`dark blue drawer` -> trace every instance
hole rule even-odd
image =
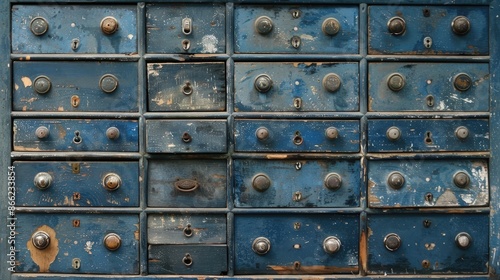
[[[40,62],[21,62],[15,61],[13,75],[14,82],[13,101],[13,111],[36,111],[69,112],[94,111],[123,111],[127,112],[138,111],[137,64],[132,62]]]
[[[359,111],[359,75],[357,63],[235,63],[235,111],[245,112],[250,111],[278,112],[315,111]]]
[[[234,163],[235,207],[354,207],[359,206],[360,186],[360,162],[356,160],[267,160],[235,159]]]

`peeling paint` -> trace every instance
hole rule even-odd
[[[32,82],[30,78],[28,77],[23,76],[22,78],[21,76],[21,80],[25,88],[30,87],[32,86]]]

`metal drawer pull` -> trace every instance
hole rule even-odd
[[[177,179],[176,183],[175,181],[174,184],[175,188],[180,191],[183,192],[191,192],[195,190],[199,187],[199,183],[195,180],[189,179]]]
[[[33,34],[37,36],[40,36],[44,34],[48,31],[49,27],[47,20],[41,17],[34,17],[30,24],[30,29]]]
[[[44,231],[36,231],[32,236],[32,243],[36,249],[42,250],[46,248],[50,245],[50,238],[49,234]]]
[[[451,24],[452,30],[455,34],[462,36],[467,34],[470,30],[471,25],[469,20],[467,17],[463,16],[458,16],[454,18]]]
[[[404,34],[406,30],[406,23],[404,19],[400,17],[393,17],[387,22],[387,27],[390,34],[397,36]]]
[[[187,224],[187,225],[183,230],[184,235],[187,237],[191,237],[193,235],[193,231],[191,227],[191,224]]]
[[[457,234],[456,238],[455,236],[455,241],[457,246],[462,249],[466,249],[470,247],[472,242],[472,238],[471,237],[468,233],[464,232],[460,232],[462,233]]]
[[[252,185],[254,189],[260,192],[266,191],[271,185],[271,183],[270,178],[266,175],[261,173],[256,175],[255,175],[252,180]]]
[[[323,33],[324,33],[329,36],[333,36],[337,34],[340,30],[341,27],[339,22],[337,19],[333,18],[328,18],[323,21],[322,28]]]
[[[193,260],[190,254],[188,253],[186,253],[182,260],[183,264],[188,267],[192,265],[193,261]]]
[[[256,253],[260,255],[263,255],[269,252],[271,248],[271,244],[269,240],[267,238],[263,237],[259,237],[255,239],[252,244],[252,250]]]
[[[110,191],[114,191],[121,187],[122,182],[120,176],[114,173],[110,173],[106,175],[105,176],[102,183],[104,187],[105,188]]]
[[[37,138],[42,139],[47,138],[50,134],[50,133],[48,128],[44,126],[41,126],[36,129],[35,134]]]
[[[110,16],[103,18],[100,24],[100,25],[102,32],[108,35],[110,35],[114,33],[118,30],[119,26],[118,21],[113,17]]]
[[[390,251],[396,251],[401,245],[401,239],[398,235],[394,233],[390,233],[385,236],[384,241],[385,248]]]
[[[184,132],[182,136],[182,140],[184,143],[188,143],[192,141],[192,137],[191,136],[188,132]]]
[[[257,18],[254,24],[255,28],[258,33],[263,35],[271,32],[273,28],[273,23],[271,19],[269,17],[265,16],[260,16],[262,17]]]
[[[115,251],[119,249],[121,245],[121,238],[118,234],[114,233],[108,233],[104,238],[104,245],[107,249],[111,251]]]
[[[36,175],[34,179],[34,185],[38,188],[42,190],[48,189],[52,182],[52,177],[49,173],[45,172],[41,172],[37,174]]]
[[[326,253],[331,254],[335,253],[339,251],[341,247],[341,242],[337,237],[333,236],[328,236],[323,242],[323,248]]]
[[[43,94],[47,93],[50,89],[51,87],[51,83],[50,79],[46,76],[44,76],[42,75],[35,78],[33,85],[35,92],[40,93],[38,94]]]

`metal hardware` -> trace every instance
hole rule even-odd
[[[107,93],[111,93],[114,92],[117,88],[119,84],[118,78],[113,75],[109,74],[106,74],[102,76],[99,82],[99,86],[103,92]]]
[[[423,223],[423,225],[425,228],[429,228],[431,226],[432,222],[429,220],[424,220]]]
[[[105,188],[110,191],[114,191],[121,187],[122,182],[120,176],[114,173],[109,173],[104,176],[102,184],[103,184],[104,188]]]
[[[70,102],[72,107],[76,108],[78,107],[80,103],[80,99],[79,96],[75,95],[74,94],[71,98],[71,102]]]
[[[81,260],[78,258],[73,258],[72,261],[72,268],[76,270],[80,269],[81,265]]]
[[[272,80],[269,75],[264,74],[260,74],[262,75],[257,76],[254,82],[254,88],[258,91],[262,93],[266,93],[267,92],[272,88],[273,84]]]
[[[293,101],[293,105],[297,110],[301,109],[302,105],[302,99],[300,98],[294,98]]]
[[[398,140],[401,136],[401,131],[396,127],[394,126],[387,129],[386,134],[386,136],[389,140],[394,141]]]
[[[323,242],[323,248],[326,253],[331,254],[335,253],[339,251],[341,247],[341,242],[337,237],[333,236],[328,236]]]
[[[394,233],[390,233],[385,236],[384,241],[383,240],[386,249],[392,252],[392,251],[396,251],[401,245],[401,241],[400,237],[396,234]]]
[[[326,90],[329,92],[335,92],[340,89],[342,82],[340,76],[334,73],[328,73],[323,79],[322,84],[325,90]]]
[[[30,29],[33,34],[37,36],[40,36],[44,34],[48,31],[49,27],[49,25],[46,19],[41,17],[36,17],[32,19],[30,23]]]
[[[78,219],[74,219],[72,222],[73,227],[80,227],[80,220]]]
[[[430,261],[428,260],[423,260],[421,264],[424,269],[426,269],[430,268]]]
[[[48,137],[50,133],[48,128],[44,126],[41,126],[37,128],[35,132],[36,137],[40,139],[43,139]]]
[[[338,20],[334,18],[328,18],[324,20],[322,24],[322,32],[329,36],[333,36],[337,34],[340,30],[340,24]]]
[[[273,23],[271,19],[269,17],[265,16],[261,16],[256,19],[254,25],[257,32],[262,35],[267,34],[271,32],[273,28]]]
[[[426,98],[426,103],[428,107],[433,107],[434,105],[434,97],[432,95],[428,95]]]
[[[103,18],[100,24],[100,29],[101,27],[102,32],[108,35],[114,34],[118,29],[119,27],[118,21],[113,17],[110,16]]]
[[[397,36],[404,34],[406,30],[406,23],[404,19],[396,16],[397,17],[392,17],[387,23],[387,27],[390,34]]]
[[[337,173],[330,173],[325,177],[324,182],[325,187],[331,190],[337,190],[341,187],[342,181],[342,180],[341,176]]]
[[[455,238],[455,242],[457,246],[461,249],[466,249],[470,247],[472,243],[472,239],[470,235],[469,234],[465,232],[460,232],[462,233],[457,234]]]
[[[75,39],[72,39],[71,44],[71,48],[74,52],[75,51],[79,48],[80,44],[80,40],[78,38],[73,38]]]
[[[472,79],[468,74],[462,73],[460,73],[456,75],[453,80],[453,84],[455,88],[456,89],[460,91],[466,91],[471,88],[472,84]]]
[[[195,190],[199,187],[199,184],[197,180],[189,179],[177,179],[174,183],[175,188],[178,190],[182,192],[191,192]]]
[[[426,17],[430,17],[431,14],[430,9],[426,8],[424,8],[423,11],[423,16]]]
[[[121,239],[119,235],[115,233],[110,233],[105,236],[103,241],[105,248],[111,251],[115,251],[119,249],[121,245]]]
[[[114,127],[109,127],[106,131],[106,135],[108,139],[113,140],[118,139],[120,135],[120,132],[118,128]]]
[[[81,194],[78,192],[74,192],[72,197],[73,199],[73,201],[77,201],[81,199]]]
[[[400,189],[404,186],[405,182],[405,179],[403,175],[399,172],[393,172],[389,174],[387,182],[388,186],[394,189]]]
[[[469,186],[470,182],[470,176],[466,173],[461,171],[456,173],[455,173],[453,177],[453,181],[456,186],[460,188],[465,188]]]
[[[50,79],[46,76],[39,76],[37,77],[36,77],[33,83],[33,87],[36,93],[43,94],[48,93],[51,88],[51,83]]]
[[[427,193],[426,193],[424,198],[426,202],[431,203],[432,205],[433,201],[433,194],[429,192]]]
[[[299,261],[295,261],[293,264],[295,270],[300,270],[301,267],[301,263]]]
[[[425,37],[423,40],[424,47],[428,49],[429,49],[433,46],[432,45],[433,42],[431,37]]]
[[[186,39],[185,39],[180,43],[182,44],[182,48],[184,51],[188,51],[189,50],[191,45],[190,40]]]
[[[433,144],[432,135],[433,134],[429,131],[427,131],[426,133],[425,131],[424,143],[428,145],[429,145]]]
[[[260,255],[263,255],[269,252],[271,248],[271,244],[269,240],[267,238],[263,237],[259,237],[255,239],[252,244],[252,250],[256,253]]]
[[[300,146],[303,142],[303,139],[299,131],[296,131],[294,136],[293,139],[293,143],[298,146],[299,144]]]
[[[192,141],[192,137],[191,136],[188,132],[184,132],[182,135],[182,140],[184,143],[188,143]]]
[[[254,189],[260,192],[266,191],[271,185],[271,183],[270,179],[267,175],[260,173],[256,175],[255,175],[252,180],[252,185]]]
[[[458,139],[463,140],[467,139],[469,135],[469,132],[467,128],[463,126],[459,126],[455,131],[455,135]]]
[[[297,9],[291,11],[291,13],[293,18],[296,19],[300,17],[301,15],[301,14],[300,10],[295,10]]]
[[[293,36],[291,39],[291,46],[296,49],[300,48],[301,42],[301,38],[298,36]]]
[[[390,75],[387,80],[387,85],[391,91],[397,92],[403,89],[405,85],[405,80],[403,76],[401,74],[397,73],[394,73]]]
[[[36,174],[34,178],[34,185],[39,189],[43,190],[48,189],[52,182],[52,177],[49,173],[45,172],[40,172]]]
[[[463,16],[458,16],[454,18],[451,24],[452,30],[455,34],[462,36],[462,35],[466,35],[470,30],[471,25],[469,20],[467,17]]]
[[[79,131],[75,131],[74,133],[75,135],[73,139],[73,142],[76,144],[80,144],[82,141],[82,139]]]
[[[296,191],[293,195],[292,199],[294,202],[298,202],[302,200],[302,193],[300,191]]]
[[[269,132],[267,128],[263,127],[259,127],[256,131],[255,134],[258,140],[262,141],[267,139],[269,136]]]
[[[301,223],[299,222],[295,222],[293,226],[294,228],[294,230],[299,230],[301,227]]]
[[[31,239],[34,246],[36,248],[40,250],[42,250],[46,248],[50,245],[50,238],[49,234],[44,231],[37,231],[32,235]]]
[[[186,82],[182,88],[182,93],[186,95],[191,95],[193,93],[193,89],[190,82]]]
[[[192,20],[189,18],[185,18],[183,19],[182,20],[182,30],[183,34],[188,35],[190,35],[192,32]]]
[[[189,237],[191,237],[193,235],[193,231],[191,227],[191,224],[187,224],[185,228],[184,227],[183,232],[184,236]]]
[[[333,140],[338,138],[339,136],[339,132],[337,128],[334,127],[330,127],[325,130],[325,134],[327,138]]]
[[[71,165],[72,169],[72,173],[75,174],[79,174],[80,172],[80,164],[78,163],[72,163]]]
[[[186,253],[182,260],[183,264],[188,267],[192,265],[193,261],[193,260],[190,254],[188,253]]]

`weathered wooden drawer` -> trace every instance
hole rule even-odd
[[[16,272],[37,272],[97,274],[139,274],[139,220],[137,215],[109,214],[62,214],[48,213],[33,214],[17,213],[16,225],[19,230],[16,236],[16,247],[19,251],[16,256],[18,261]]]
[[[234,123],[235,151],[277,152],[358,152],[360,141],[359,121],[349,120],[336,121],[318,120],[264,120],[236,119]]]
[[[220,160],[214,159],[207,160],[203,159],[194,159],[184,160],[176,159],[174,160],[150,160],[148,166],[148,205],[151,207],[203,207],[208,208],[217,207],[222,208],[226,207],[227,187],[227,159]]]
[[[148,97],[149,111],[224,111],[226,108],[226,80],[225,63],[221,62],[214,63],[152,63],[148,64]]]
[[[15,119],[13,139],[14,143],[14,151],[88,151],[131,152],[138,151],[138,124],[136,120],[94,119]]]
[[[146,150],[150,153],[225,153],[227,150],[227,120],[146,120]]]
[[[359,75],[357,63],[235,63],[235,111],[266,111],[282,112],[309,111],[359,111]]]
[[[487,160],[476,159],[446,160],[431,160],[402,159],[398,160],[368,161],[368,199],[370,207],[446,207],[469,206],[487,206],[489,199],[488,168]]]
[[[96,206],[112,206],[116,207],[139,206],[139,168],[137,162],[75,162],[17,161],[13,164],[17,173],[23,174],[16,179],[17,191],[16,202],[17,206],[71,206],[91,207]]]
[[[311,274],[354,273],[358,272],[359,240],[359,216],[342,214],[318,214],[314,215],[300,214],[287,215],[279,214],[260,214],[256,215],[235,215],[235,274]]]
[[[369,63],[369,111],[480,111],[485,112],[489,111],[489,90],[490,86],[489,79],[489,63]]]
[[[489,12],[487,6],[415,6],[395,5],[387,6],[369,6],[368,35],[368,54],[408,54],[445,55],[449,54],[476,55],[487,55],[489,48],[489,31],[488,26]]]
[[[129,54],[137,52],[137,33],[136,29],[137,23],[137,6],[85,5],[14,5],[12,9],[12,53],[19,53],[112,53]]]
[[[354,207],[359,206],[361,168],[359,160],[268,160],[246,159],[235,159],[233,171],[234,177],[235,207],[242,207]]]
[[[332,53],[353,54],[359,52],[359,14],[357,6],[289,5],[236,5],[234,10],[235,24],[234,35],[235,39],[234,48],[236,53]]]
[[[488,214],[458,214],[432,214],[368,215],[369,234],[368,241],[368,274],[454,274],[487,273],[488,269],[489,235],[489,219]]]
[[[23,62],[15,61],[13,71],[14,86],[13,97],[13,111],[36,111],[69,112],[94,111],[124,111],[129,112],[138,111],[137,64],[133,62],[51,62],[42,61]]]
[[[420,152],[443,151],[489,151],[489,125],[488,120],[482,119],[454,120],[431,120],[409,119],[404,120],[386,119],[382,120],[368,120],[368,152]]]
[[[225,3],[185,4],[170,3],[168,4],[148,4],[146,7],[146,18],[147,32],[146,40],[148,53],[170,53],[203,54],[225,53],[226,42],[225,38],[226,26],[225,12]]]

